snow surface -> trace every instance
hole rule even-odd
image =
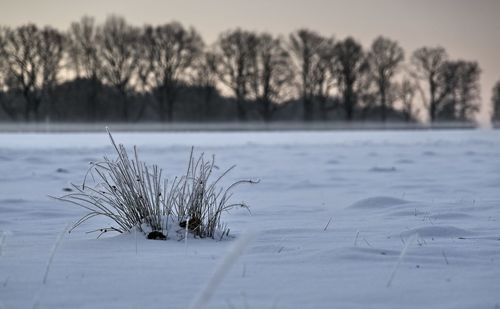
[[[159,241],[147,240],[135,233],[123,235],[109,234],[97,239],[95,233],[85,233],[111,224],[107,219],[95,218],[63,237],[54,251],[56,241],[66,227],[85,213],[81,208],[50,199],[47,195],[62,195],[71,182],[80,183],[90,163],[113,153],[105,133],[43,134],[0,134],[0,308],[189,308],[238,239],[251,230],[254,238],[226,274],[206,308],[500,308],[500,131],[465,131],[302,132],[182,133],[122,133],[114,135],[115,139],[129,147],[136,144],[143,160],[161,165],[169,176],[184,172],[191,145],[199,152],[214,154],[221,170],[237,163],[236,168],[226,181],[244,178],[261,179],[261,184],[241,187],[235,193],[236,201],[245,200],[250,204],[252,215],[241,209],[223,217],[235,238],[222,241],[196,239]],[[52,257],[47,282],[42,283],[48,262]]]

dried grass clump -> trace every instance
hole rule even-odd
[[[222,213],[226,212],[236,207],[249,209],[245,203],[231,203],[232,189],[242,183],[257,183],[251,180],[244,180],[238,181],[225,188],[221,187],[219,183],[235,166],[228,169],[212,181],[214,172],[217,168],[214,157],[207,161],[202,153],[198,159],[194,158],[192,148],[186,173],[182,177],[177,177],[171,182],[163,176],[163,170],[156,165],[150,166],[140,160],[135,145],[133,159],[129,158],[125,147],[121,144],[116,144],[110,132],[107,132],[118,157],[113,160],[105,156],[102,162],[92,163],[81,186],[73,185],[75,192],[62,196],[57,199],[75,204],[90,211],[77,221],[70,230],[71,231],[86,221],[97,216],[105,216],[112,220],[115,225],[97,230],[102,234],[109,231],[124,233],[136,228],[145,233],[150,232],[160,232],[167,236],[170,229],[177,230],[182,227],[198,237],[223,237],[228,235],[230,229],[221,222]],[[93,187],[87,184],[89,176],[93,181]]]
[[[211,182],[211,177],[217,168],[215,164],[215,158],[213,155],[211,160],[206,160],[203,154],[195,161],[192,149],[187,170],[185,175],[181,177],[175,187],[178,194],[174,195],[173,208],[174,212],[181,227],[190,229],[196,236],[203,237],[209,237],[214,238],[217,231],[222,231],[222,236],[229,233],[229,229],[221,224],[221,215],[226,212],[236,207],[249,210],[245,203],[231,203],[232,189],[237,186],[244,183],[256,183],[255,181],[247,180],[241,180],[233,183],[225,189],[218,184],[235,166],[234,165],[225,171],[217,178]]]

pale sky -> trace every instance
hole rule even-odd
[[[157,24],[177,20],[187,26],[192,25],[201,33],[207,43],[212,43],[220,32],[236,27],[285,35],[301,27],[306,27],[340,39],[350,35],[359,40],[365,47],[369,47],[374,38],[381,35],[397,40],[405,50],[407,60],[416,48],[423,46],[444,46],[452,59],[478,60],[483,72],[481,79],[483,107],[480,119],[484,120],[488,117],[492,88],[495,82],[500,79],[500,0],[337,0],[146,0],[138,1],[124,0],[0,0],[0,25],[15,26],[28,22],[33,22],[39,25],[50,25],[63,30],[68,28],[71,22],[79,20],[83,15],[94,16],[100,23],[109,14],[123,15],[131,24],[141,25],[146,23]]]

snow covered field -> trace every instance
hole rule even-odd
[[[235,195],[237,201],[244,200],[250,204],[252,215],[240,209],[223,218],[236,238],[229,240],[189,239],[187,243],[174,240],[154,241],[131,235],[106,235],[98,239],[87,232],[110,224],[105,218],[91,220],[70,234],[64,234],[51,262],[46,282],[42,282],[56,240],[68,224],[74,222],[85,212],[80,208],[51,199],[48,195],[62,195],[71,182],[80,184],[90,163],[113,153],[105,133],[39,134],[0,134],[0,308],[189,308],[223,259],[242,235],[250,231],[256,235],[229,270],[206,308],[500,308],[500,131],[464,131],[303,132],[183,133],[116,133],[115,139],[129,147],[136,144],[143,160],[161,165],[168,175],[178,175],[184,172],[191,145],[199,152],[216,155],[216,161],[221,168],[238,165],[226,181],[244,178],[261,179],[260,185],[241,186]]]

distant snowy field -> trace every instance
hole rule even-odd
[[[91,220],[63,238],[54,254],[45,285],[42,281],[53,246],[64,228],[85,213],[81,208],[50,199],[48,195],[62,195],[70,183],[80,184],[91,161],[98,161],[104,155],[114,155],[105,133],[39,134],[0,134],[0,308],[188,308],[203,289],[221,261],[242,234],[252,231],[256,236],[226,275],[205,308],[385,308],[500,308],[500,131],[464,131],[297,132],[185,133],[116,133],[114,138],[130,148],[136,144],[143,160],[161,165],[168,175],[178,175],[184,172],[191,145],[199,153],[214,154],[220,168],[237,167],[226,181],[244,178],[261,179],[260,185],[240,187],[235,193],[235,200],[249,202],[252,214],[239,209],[223,218],[236,238],[224,241],[189,239],[187,243],[174,240],[154,241],[131,235],[106,235],[99,239],[87,232],[111,224],[105,219]]]

